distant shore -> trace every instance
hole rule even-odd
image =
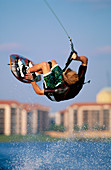
[[[107,138],[101,137],[84,137],[86,136],[78,137],[66,137],[68,138],[64,137],[52,137],[48,135],[40,134],[36,134],[38,135],[24,135],[26,136],[18,135],[9,135],[11,136],[0,135],[0,142],[49,142],[64,141],[106,141],[111,142],[111,137],[105,137]]]

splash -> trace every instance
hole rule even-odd
[[[9,166],[11,169],[24,170],[30,169],[33,170],[37,169],[41,170],[58,169],[70,169],[77,170],[82,169],[80,170],[97,169],[107,169],[109,166],[111,150],[108,152],[105,151],[108,150],[109,145],[108,147],[105,143],[84,142],[65,142],[60,141],[56,142],[41,142],[21,143],[15,144],[14,149],[16,148],[16,154],[13,159]]]

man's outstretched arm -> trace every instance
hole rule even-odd
[[[75,53],[74,52],[71,58],[71,59],[79,61],[81,61],[83,66],[87,66],[88,62],[88,58],[84,56],[79,56]]]
[[[35,81],[32,81],[31,83],[34,90],[38,95],[44,95],[44,89],[42,89],[37,85]],[[33,76],[30,74],[26,74],[25,78],[28,80],[33,80]]]
[[[35,92],[39,95],[44,95],[44,89],[40,89],[40,87],[36,84],[35,80],[34,82],[31,82],[33,88]]]

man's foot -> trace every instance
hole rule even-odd
[[[18,61],[18,65],[20,70],[20,74],[22,78],[25,76],[23,72],[23,68],[24,66],[21,60],[19,58]]]

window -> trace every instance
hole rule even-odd
[[[37,110],[38,114],[37,121],[37,132],[40,132],[40,115],[41,111],[39,110]]]
[[[100,111],[98,110],[92,110],[91,114],[92,112],[92,126],[93,128],[100,125],[100,122],[99,117]]]
[[[103,110],[103,125],[106,130],[110,129],[109,128],[109,110]]]
[[[43,131],[47,129],[48,127],[48,112],[46,111],[42,111],[42,129]]]
[[[27,134],[31,134],[32,132],[32,127],[31,122],[32,124],[31,118],[32,112],[28,111],[27,114]]]
[[[11,134],[15,134],[16,132],[16,108],[11,108]]]
[[[74,110],[74,131],[79,131],[80,129],[80,127],[78,125],[77,114],[77,110]]]
[[[61,113],[61,125],[64,126],[64,113]]]
[[[83,110],[83,121],[82,130],[88,130],[88,110]]]
[[[19,111],[19,134],[21,134],[21,129],[22,119],[21,108]]]
[[[47,120],[48,122],[47,118],[48,112],[46,111],[41,110],[37,110],[38,114],[37,121],[37,132],[41,132],[45,130],[46,130],[47,127],[48,129],[48,125]]]
[[[88,124],[88,110],[84,110],[83,113],[83,124]]]
[[[4,112],[5,110],[1,108],[0,111],[0,134],[4,134]]]
[[[74,110],[74,125],[77,125],[77,110]]]

